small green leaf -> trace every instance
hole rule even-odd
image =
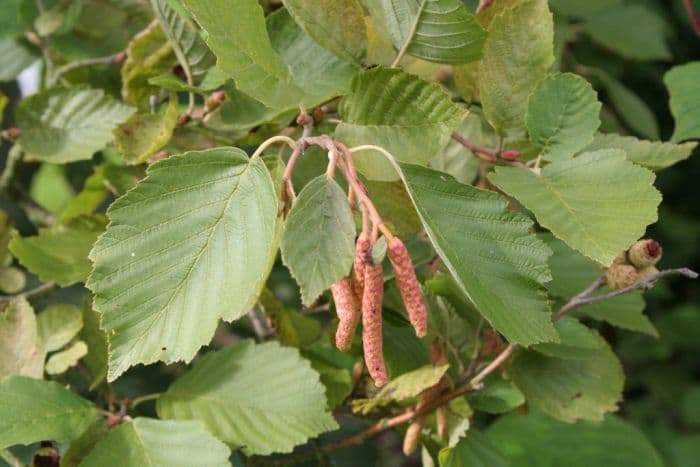
[[[11,376],[0,380],[0,448],[21,444],[29,444],[44,440],[51,440],[59,442],[66,442],[76,438],[98,417],[97,408],[90,402],[82,398],[55,382],[39,380],[22,376]]]
[[[498,167],[489,179],[503,191],[514,197],[535,215],[539,223],[565,242],[585,255],[605,265],[610,265],[614,257],[643,235],[647,226],[657,220],[657,207],[661,200],[660,194],[653,186],[654,177],[653,173],[626,160],[624,152],[619,150],[601,150],[582,154],[571,160],[559,161],[546,166],[539,176],[528,170],[512,167]]]
[[[700,93],[697,84],[700,79],[700,62],[693,62],[674,67],[663,78],[670,95],[670,107],[676,123],[675,129],[671,141],[677,142],[689,139],[700,139],[700,103]]]
[[[594,40],[606,48],[627,58],[639,60],[669,60],[673,57],[666,43],[666,37],[670,28],[661,15],[641,4],[622,4],[603,9],[591,16],[589,20],[585,22],[584,29]]]
[[[291,15],[295,20],[315,41],[342,59],[359,66],[364,58],[367,47],[367,35],[363,9],[358,0],[336,0],[332,2],[326,2],[318,0],[284,0],[284,4]]]
[[[349,273],[354,260],[355,222],[345,194],[336,181],[322,174],[306,185],[297,198],[286,220],[281,245],[282,259],[301,288],[302,303],[308,305],[314,302],[319,295],[333,284]]]
[[[631,136],[623,136],[616,134],[604,134],[600,133],[595,136],[593,142],[585,149],[588,152],[604,149],[620,149],[625,151],[628,160],[653,170],[659,170],[668,167],[689,157],[698,144],[697,142],[688,142],[681,144],[675,144],[667,142],[640,140]]]
[[[67,449],[62,454],[60,462],[60,467],[78,467],[83,460],[91,453],[97,443],[107,436],[110,431],[106,418],[99,418],[92,423],[80,436],[71,441]]]
[[[525,403],[525,398],[521,391],[509,381],[504,380],[497,376],[488,378],[484,382],[484,388],[470,393],[468,399],[470,404],[474,409],[490,413],[497,414],[509,412],[519,407]]]
[[[220,318],[230,320],[238,318],[252,306],[263,283],[273,250],[277,215],[277,198],[270,175],[261,158],[250,159],[242,150],[235,148],[219,148],[173,156],[151,166],[147,177],[109,208],[110,225],[90,253],[95,267],[86,285],[95,293],[95,308],[101,312],[101,327],[108,332],[110,343],[110,369],[108,377],[111,381],[133,364],[165,361],[190,360],[201,346],[209,341]]]
[[[504,135],[510,130],[524,130],[528,97],[547,73],[554,60],[553,49],[553,21],[545,0],[526,0],[506,10],[500,15],[495,17],[489,28],[489,35],[484,48],[484,55],[479,68],[479,91],[484,112],[487,119],[500,135]]]
[[[67,177],[66,166],[46,163],[42,163],[32,178],[30,186],[30,196],[37,204],[51,213],[58,214],[66,207],[75,194],[73,189]]]
[[[487,428],[486,434],[489,439],[511,462],[513,466],[524,467],[557,466],[564,465],[572,467],[608,466],[623,467],[661,467],[665,465],[659,453],[637,428],[620,418],[608,415],[601,423],[584,421],[573,424],[560,422],[535,411],[531,411],[526,417],[516,412],[501,418]]]
[[[74,305],[55,304],[48,307],[38,314],[37,319],[38,332],[46,352],[52,352],[61,348],[69,342],[79,333],[83,326],[82,311]]]
[[[381,215],[386,225],[394,235],[404,238],[410,238],[420,231],[421,227],[421,223],[403,184],[400,181],[392,182],[370,181],[364,183],[377,209]]]
[[[106,218],[100,214],[92,216],[80,216],[47,229],[40,229],[38,235],[30,237],[20,237],[17,232],[13,232],[12,239],[9,245],[10,250],[23,266],[36,275],[44,282],[54,281],[63,286],[70,285],[85,280],[90,273],[91,267],[88,255],[97,238],[104,230],[106,223]]]
[[[428,365],[412,371],[405,373],[391,381],[370,399],[356,399],[352,401],[353,412],[365,415],[374,409],[388,404],[392,402],[400,401],[418,396],[420,394],[427,389],[437,384],[447,371],[449,367],[449,364],[438,366]]]
[[[83,326],[78,337],[88,344],[88,354],[82,359],[84,364],[90,377],[90,389],[93,390],[106,377],[108,362],[108,342],[106,334],[100,327],[100,318],[97,312],[92,308],[93,298],[89,293],[82,305],[82,314]]]
[[[396,69],[376,68],[358,74],[353,81],[350,93],[341,102],[339,110],[343,120],[336,129],[336,137],[348,145],[374,144],[385,148],[399,160],[416,164],[425,165],[446,145],[451,135],[466,115],[466,111],[451,102],[449,95],[438,85],[424,80]],[[354,157],[358,169],[371,180],[396,181],[396,172],[381,154],[374,152],[359,152]]]
[[[557,335],[548,315],[549,308],[543,284],[552,278],[546,263],[551,251],[529,231],[532,224],[529,219],[508,209],[504,198],[498,194],[458,183],[452,177],[430,169],[401,163],[404,181],[429,237],[438,253],[462,289],[484,317],[510,341],[525,345],[556,340]]]
[[[45,353],[38,331],[34,312],[30,304],[23,298],[18,298],[0,307],[0,380],[9,375],[23,375],[41,379],[43,373]],[[2,418],[0,415],[0,424],[2,424]],[[1,405],[4,398],[0,398]]]
[[[206,431],[200,423],[193,421],[165,421],[139,417],[130,422],[124,423],[115,428],[97,444],[87,457],[79,465],[83,467],[101,467],[111,465],[127,467],[158,466],[187,467],[195,465],[203,467],[223,467],[231,465],[229,461],[230,451],[227,446]]]
[[[601,106],[591,85],[581,77],[570,73],[553,75],[540,82],[529,99],[526,120],[530,140],[535,148],[539,149],[546,160],[560,160],[569,159],[591,142],[596,131],[600,125],[599,115]]]
[[[605,412],[616,411],[621,400],[624,381],[624,375],[621,364],[606,342],[591,330],[587,331],[599,342],[599,350],[585,359],[565,359],[546,356],[538,352],[526,350],[517,351],[513,358],[509,373],[515,384],[524,394],[529,405],[542,411],[553,417],[566,422],[572,423],[580,419],[591,420],[602,420]]]
[[[326,387],[326,394],[328,401],[328,409],[331,410],[340,405],[350,394],[354,387],[354,383],[352,377],[352,371],[356,361],[355,357],[337,349],[330,339],[320,339],[314,344],[300,351],[302,357],[310,361],[312,368],[319,373],[321,383]]]
[[[70,368],[76,365],[80,359],[84,357],[88,352],[88,348],[86,343],[82,341],[76,341],[75,343],[65,350],[53,354],[49,357],[45,368],[48,375],[58,375],[64,373]]]
[[[560,337],[560,343],[543,343],[532,346],[532,349],[550,357],[578,359],[585,359],[590,357],[600,350],[600,343],[587,327],[574,318],[569,316],[565,316],[555,322],[555,326]]]
[[[507,467],[511,465],[509,461],[504,457],[496,446],[486,437],[480,432],[474,429],[470,429],[459,441],[455,446],[442,449],[439,454],[439,467]]]
[[[22,132],[19,142],[26,151],[36,158],[55,163],[64,163],[91,158],[93,153],[103,148],[112,138],[112,130],[119,124],[124,122],[135,110],[104,94],[102,90],[90,89],[84,85],[71,88],[58,87],[49,89],[22,100],[16,112],[17,125]]]
[[[178,378],[157,401],[157,412],[163,419],[198,419],[214,434],[232,447],[241,448],[246,455],[257,454],[263,455],[275,452],[291,452],[293,447],[323,432],[337,428],[337,424],[330,413],[326,412],[326,399],[317,374],[295,349],[281,347],[273,342],[256,345],[249,340],[207,354],[184,375]]]
[[[144,162],[161,148],[166,145],[171,138],[178,121],[179,111],[177,96],[172,94],[167,105],[162,106],[158,113],[135,113],[125,122],[116,127],[113,132],[115,144],[128,164],[139,164]]]
[[[275,297],[269,289],[263,289],[259,299],[259,305],[265,314],[265,316],[273,329],[281,344],[287,346],[300,348],[308,346],[319,338],[321,334],[321,327],[318,321],[295,310],[287,309],[281,301]]]
[[[418,58],[434,62],[455,64],[472,62],[480,59],[487,34],[460,0],[383,0],[381,6],[396,50],[405,49],[407,53]]]

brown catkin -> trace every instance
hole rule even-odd
[[[359,304],[352,289],[351,282],[348,277],[343,277],[342,279],[331,286],[331,291],[335,304],[339,322],[335,337],[337,348],[343,351],[349,350],[360,318]]]
[[[427,332],[427,310],[409,253],[401,240],[397,237],[393,237],[388,241],[387,252],[395,272],[396,282],[408,314],[410,322],[413,326],[418,337],[424,337]]]
[[[425,421],[425,417],[419,417],[410,424],[407,429],[404,437],[403,448],[403,452],[405,456],[409,456],[415,451],[418,446],[420,439],[421,433],[424,426]]]
[[[365,268],[365,262],[371,247],[371,241],[369,236],[363,232],[361,232],[357,239],[356,243],[355,258],[353,266],[353,289],[358,300],[363,296]]]
[[[387,383],[388,379],[383,357],[382,316],[383,284],[383,273],[381,264],[375,264],[367,262],[365,266],[364,291],[362,298],[362,314],[363,332],[362,337],[365,362],[369,373],[378,388]]]

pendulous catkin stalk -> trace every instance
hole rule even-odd
[[[413,326],[418,337],[424,337],[427,332],[427,310],[409,253],[401,240],[397,237],[393,237],[388,241],[387,252],[395,272],[396,282],[406,308],[410,321]]]
[[[343,277],[342,279],[331,286],[331,291],[335,304],[339,322],[335,337],[337,348],[343,351],[349,350],[361,315],[358,302],[352,289],[351,280],[347,277]]]
[[[366,259],[371,247],[371,241],[369,236],[365,233],[361,232],[356,241],[355,259],[353,266],[353,279],[352,286],[356,296],[359,300],[363,295],[364,285],[365,263]]]
[[[368,262],[364,265],[365,272],[364,279],[364,291],[362,297],[362,314],[363,332],[362,337],[365,362],[369,373],[378,388],[387,383],[388,377],[383,358],[382,315],[383,285],[383,273],[381,264],[375,264]]]

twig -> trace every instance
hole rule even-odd
[[[128,407],[131,409],[133,409],[142,403],[145,402],[157,399],[163,394],[161,393],[154,393],[152,394],[148,394],[141,396],[135,398],[129,402]]]
[[[605,282],[605,276],[601,276],[584,290],[569,300],[566,304],[561,307],[553,314],[552,319],[554,321],[558,319],[575,308],[583,304],[583,301],[592,293],[601,287]]]
[[[103,64],[121,63],[125,57],[125,52],[120,52],[112,55],[73,61],[56,69],[53,75],[49,81],[49,85],[54,83],[65,74],[75,69],[88,66]]]
[[[11,301],[18,298],[28,298],[48,291],[54,288],[57,284],[54,282],[47,282],[33,289],[14,295],[0,296],[0,303],[10,302]]]
[[[456,133],[452,133],[451,138],[470,150],[475,156],[484,161],[492,164],[499,163],[531,170],[526,164],[519,161],[506,159],[501,155],[503,154],[502,147],[502,139],[499,143],[499,149],[495,150],[473,143]]]
[[[22,159],[23,153],[20,144],[14,144],[10,149],[6,161],[5,167],[0,175],[0,190],[6,190],[14,174],[15,169],[17,164]]]
[[[684,0],[684,5],[691,23],[696,34],[696,35],[700,36],[700,17],[694,9],[692,4],[692,0]]]

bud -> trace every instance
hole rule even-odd
[[[655,265],[660,260],[662,253],[662,247],[658,242],[652,239],[643,239],[635,243],[628,251],[628,257],[631,264],[640,269]]]
[[[506,150],[501,153],[501,158],[511,161],[516,159],[520,156],[520,152],[517,150]]]
[[[418,446],[420,439],[421,434],[425,421],[425,417],[420,417],[409,425],[404,437],[403,448],[403,452],[405,456],[409,456],[415,451]]]
[[[623,264],[629,264],[627,260],[627,256],[625,251],[621,251],[613,260],[612,265]]]
[[[356,243],[355,258],[353,266],[353,290],[357,297],[362,297],[364,284],[365,264],[366,259],[371,247],[370,237],[363,232],[361,232],[357,239]]]
[[[316,122],[320,122],[322,119],[325,113],[325,109],[322,107],[316,107],[313,111],[313,117]]]
[[[387,253],[394,269],[396,278],[396,282],[409,316],[409,320],[413,326],[418,337],[424,337],[427,332],[427,310],[413,266],[408,252],[402,241],[398,237],[394,237],[389,240],[387,247]]]
[[[352,289],[350,280],[346,277],[343,278],[331,286],[331,291],[335,304],[339,322],[335,337],[337,348],[343,351],[349,350],[352,344],[353,337],[360,318],[360,312],[357,300]]]
[[[188,114],[180,114],[178,118],[178,125],[183,125],[188,122],[190,118]]]
[[[306,113],[300,113],[296,118],[296,123],[299,125],[304,126],[308,125],[312,123],[312,120],[310,115]]]
[[[387,383],[388,379],[383,357],[382,316],[383,284],[383,274],[381,265],[374,264],[369,262],[365,264],[364,289],[362,300],[363,346],[365,362],[369,373],[378,388]]]
[[[117,64],[121,64],[126,58],[126,53],[124,52],[120,52],[112,56],[112,61]]]
[[[613,290],[617,290],[631,286],[635,284],[641,280],[641,276],[633,265],[617,264],[619,265],[614,265],[607,269],[605,273],[606,282],[609,288]]]
[[[7,129],[7,134],[10,139],[16,139],[20,137],[22,133],[22,132],[19,128],[15,127],[11,127]]]

